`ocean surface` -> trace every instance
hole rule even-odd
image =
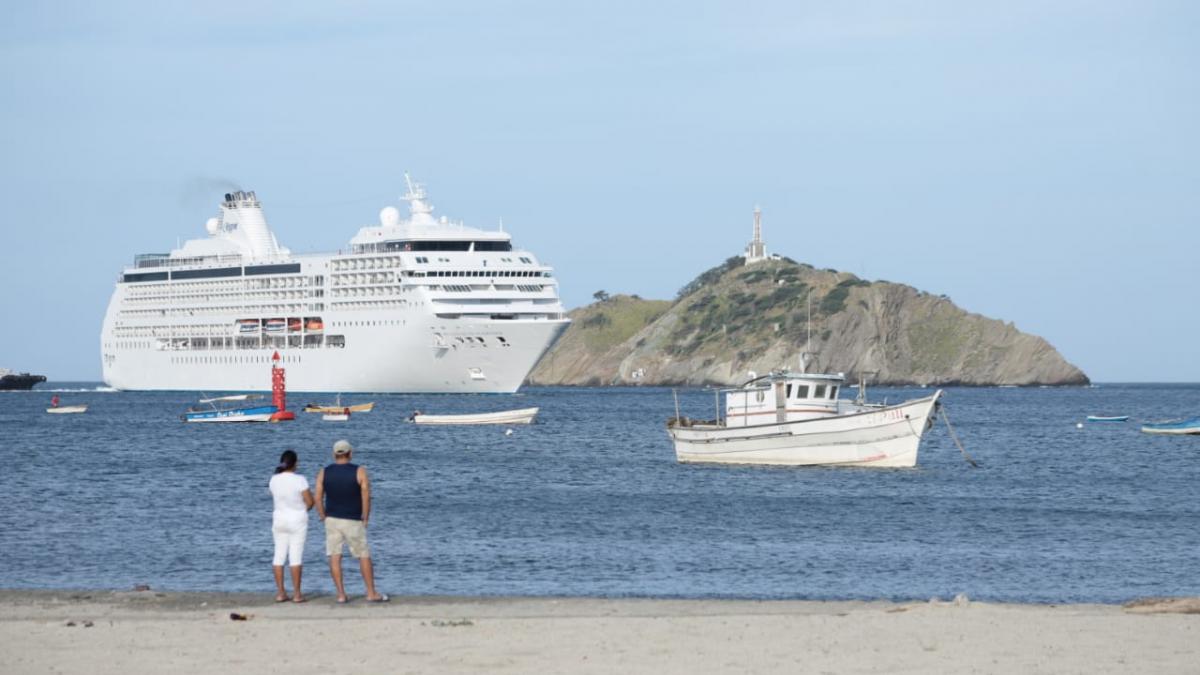
[[[131,588],[138,583],[169,590],[272,591],[269,477],[283,448],[298,450],[301,471],[312,480],[337,438],[349,438],[372,477],[375,501],[369,533],[380,589],[393,594],[623,596],[906,600],[967,594],[973,599],[1038,602],[1118,602],[1150,595],[1200,595],[1200,437],[1164,437],[1139,434],[1138,423],[1200,413],[1200,385],[1101,385],[1091,388],[951,388],[945,398],[951,421],[980,468],[968,466],[940,422],[927,437],[916,469],[757,468],[677,464],[663,426],[674,407],[670,388],[530,388],[515,396],[347,396],[343,403],[377,400],[376,410],[336,424],[305,413],[289,424],[184,425],[178,416],[197,396],[185,393],[123,393],[84,383],[47,383],[32,392],[0,392],[0,433],[3,461],[0,500],[0,588]],[[418,427],[404,421],[415,407],[431,413],[485,411],[540,405],[537,423],[527,427]],[[330,593],[322,527],[313,514],[306,552],[306,590]],[[679,393],[685,415],[711,416],[713,392],[687,389]],[[89,404],[86,415],[47,415],[50,390],[58,390],[64,404]],[[870,399],[897,402],[930,391],[876,387]],[[1089,414],[1130,414],[1126,424],[1078,424]],[[293,393],[291,408],[333,397]],[[363,591],[353,562],[346,577],[352,595]]]

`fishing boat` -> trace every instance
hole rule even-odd
[[[1200,435],[1200,416],[1187,419],[1177,420],[1155,423],[1148,423],[1142,426],[1141,431],[1145,433],[1154,434],[1177,435]]]
[[[1109,423],[1124,422],[1129,419],[1129,415],[1119,416],[1102,416],[1090,415],[1086,417],[1086,422]]]
[[[322,415],[322,421],[340,421],[342,422],[350,420],[351,413],[348,408],[344,408],[341,412],[327,412]]]
[[[416,424],[429,425],[470,425],[507,424],[511,425],[532,423],[539,410],[536,406],[531,408],[485,413],[446,415],[431,415],[415,411],[408,420]]]
[[[921,438],[931,428],[943,394],[940,388],[932,395],[893,405],[867,404],[864,386],[860,385],[858,398],[852,402],[838,398],[844,379],[842,375],[805,373],[803,359],[799,373],[781,371],[753,378],[740,387],[717,392],[717,420],[697,421],[681,416],[676,401],[676,415],[666,423],[679,462],[778,465],[826,465],[872,467],[915,467]],[[723,415],[719,400],[722,393],[725,399]]]
[[[351,413],[366,413],[372,411],[375,403],[371,402],[346,406],[342,405],[339,394],[332,405],[328,405],[312,403],[306,405],[302,410],[307,413],[334,414],[344,411]]]
[[[253,402],[262,399],[262,395],[250,394],[241,394],[200,399],[197,405],[190,407],[180,418],[186,422],[268,422],[279,411],[275,405],[254,404]]]
[[[52,414],[78,414],[86,412],[89,406],[85,404],[83,405],[59,406],[54,406],[46,408],[46,412]]]

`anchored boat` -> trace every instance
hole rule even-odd
[[[830,465],[876,467],[911,467],[916,465],[920,442],[933,423],[943,392],[938,389],[933,395],[890,406],[866,403],[863,385],[855,402],[837,398],[844,379],[841,375],[799,373],[783,371],[752,379],[738,389],[724,390],[724,417],[708,421],[696,421],[677,415],[666,423],[679,462],[781,465]]]
[[[268,422],[279,411],[275,405],[250,404],[251,402],[262,399],[262,395],[250,394],[226,396],[200,399],[197,405],[193,406],[180,417],[184,422]]]
[[[302,410],[307,413],[338,414],[343,412],[354,413],[366,413],[372,411],[375,403],[371,402],[347,406],[341,405],[340,394],[336,398],[334,405],[327,405],[311,403],[306,405]]]
[[[1148,423],[1142,426],[1141,431],[1145,433],[1155,434],[1178,435],[1200,435],[1200,416],[1188,419],[1171,421],[1156,423]]]
[[[531,408],[485,413],[449,415],[429,415],[416,411],[409,419],[412,423],[427,425],[448,425],[519,424],[530,424],[540,409],[532,406]]]
[[[1129,419],[1129,415],[1117,416],[1103,416],[1089,415],[1085,420],[1089,422],[1106,423],[1115,423],[1124,422]]]

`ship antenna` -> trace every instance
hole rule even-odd
[[[806,332],[806,344],[804,350],[801,352],[799,360],[800,374],[806,374],[807,361],[808,357],[811,353],[811,295],[806,297],[807,303]]]

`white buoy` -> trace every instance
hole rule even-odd
[[[1082,423],[1077,423],[1076,426],[1077,429],[1082,429],[1084,426],[1084,424]]]
[[[510,428],[509,428],[505,430],[505,434],[506,436],[510,436],[514,433],[512,429]]]

